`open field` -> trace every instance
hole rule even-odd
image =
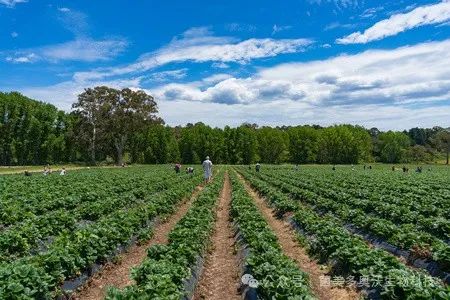
[[[101,168],[71,171],[67,176],[17,175],[0,176],[0,299],[179,299],[239,299],[253,295],[263,299],[419,299],[449,299],[450,261],[450,169],[444,166],[423,166],[423,173],[415,173],[412,165],[409,172],[391,171],[392,166],[377,164],[371,170],[362,166],[321,166],[263,165],[260,172],[246,166],[217,166],[211,183],[205,185],[199,172],[194,175],[176,174],[169,165],[139,166],[124,168]]]

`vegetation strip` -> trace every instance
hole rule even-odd
[[[19,223],[0,232],[0,261],[10,261],[28,255],[44,252],[50,247],[52,243],[60,234],[86,227],[107,217],[114,212],[125,207],[129,208],[141,205],[153,197],[183,180],[182,178],[172,178],[172,179],[160,181],[156,180],[151,184],[147,183],[139,185],[135,185],[133,190],[115,193],[105,192],[101,192],[109,190],[107,186],[95,192],[90,192],[89,200],[85,201],[72,210],[68,210],[63,208],[38,216],[30,217],[30,219]],[[146,191],[141,190],[145,187]]]
[[[445,193],[441,194],[437,192],[429,192],[425,194],[421,193],[421,189],[425,184],[417,181],[415,189],[409,192],[405,191],[394,191],[398,184],[394,177],[387,177],[385,182],[379,184],[374,187],[362,182],[361,178],[357,180],[348,175],[334,174],[315,174],[315,177],[310,179],[305,178],[304,172],[294,172],[290,170],[283,172],[278,172],[275,170],[270,173],[283,182],[292,184],[311,192],[339,203],[345,204],[361,211],[373,217],[382,218],[392,223],[391,227],[397,225],[400,227],[405,227],[410,226],[413,222],[415,231],[422,231],[421,235],[434,236],[436,240],[440,239],[440,243],[450,240],[450,194],[445,198]],[[353,187],[353,184],[363,185],[365,187],[361,189]],[[370,177],[373,181],[378,175]],[[341,181],[345,181],[343,188]],[[408,227],[408,232],[412,229]],[[348,188],[351,183],[352,187]]]
[[[300,187],[302,183],[297,183],[289,179],[280,180],[275,177],[263,176],[259,176],[262,180],[266,179],[273,185],[309,206],[320,214],[335,217],[336,222],[340,223],[350,231],[363,237],[377,247],[385,250],[395,255],[404,257],[410,264],[428,271],[430,275],[438,277],[446,281],[450,280],[450,246],[440,240],[429,234],[418,231],[411,224],[399,227],[386,220],[368,215],[362,211],[351,207],[334,199],[328,199]]]
[[[149,240],[139,244],[134,245],[125,253],[120,257],[116,263],[110,264],[101,272],[96,276],[92,277],[84,286],[81,290],[72,296],[71,299],[89,300],[102,299],[104,298],[109,287],[123,288],[134,283],[130,277],[132,268],[139,266],[145,258],[147,254],[147,249],[151,246],[157,244],[167,244],[168,240],[168,235],[175,225],[187,212],[193,201],[202,190],[204,186],[199,186],[189,199],[182,204],[173,215],[162,221],[154,227],[152,236]]]
[[[198,267],[210,241],[210,237],[214,224],[214,215],[213,210],[217,202],[218,195],[223,183],[223,173],[215,177],[213,182],[206,186],[183,218],[177,224],[169,235],[169,243],[165,245],[155,245],[149,248],[147,257],[144,261],[132,274],[135,284],[121,290],[113,288],[107,294],[107,299],[179,299],[188,295],[194,290],[196,282],[191,279],[192,285],[187,284],[195,272],[199,276]]]
[[[238,283],[240,280],[240,275],[238,269],[238,262],[235,251],[235,241],[233,237],[233,230],[229,221],[230,217],[231,193],[231,186],[228,174],[225,174],[224,186],[222,190],[216,213],[216,220],[213,234],[211,240],[211,246],[206,257],[205,265],[193,298],[194,300],[205,299],[212,300],[214,299],[221,300],[225,299],[230,300],[242,299],[238,293]]]
[[[285,255],[277,241],[277,237],[270,228],[251,198],[240,180],[233,173],[232,180],[233,191],[232,196],[232,215],[241,235],[248,248],[249,254],[246,260],[247,269],[257,281],[257,292],[259,298],[266,299],[315,299],[315,298],[310,288],[308,275],[300,270],[297,266],[295,262]]]
[[[310,258],[304,249],[299,246],[297,233],[292,228],[287,220],[278,219],[273,215],[273,211],[257,193],[251,189],[245,181],[244,186],[255,202],[255,203],[270,226],[276,235],[282,248],[283,252],[297,263],[298,267],[309,275],[310,280],[314,294],[320,299],[328,300],[333,299],[337,299],[341,300],[348,299],[358,299],[359,295],[355,289],[349,289],[337,287],[332,288],[323,284],[321,279],[325,278],[330,275],[324,266],[320,266]]]
[[[264,195],[271,205],[275,207],[280,214],[290,211],[296,212],[293,219],[300,230],[299,232],[308,237],[304,242],[308,245],[310,253],[323,261],[333,261],[332,270],[338,275],[352,276],[360,283],[359,287],[369,291],[369,297],[379,297],[389,299],[393,298],[406,299],[448,299],[450,295],[450,289],[443,286],[441,282],[432,277],[421,272],[409,269],[394,257],[381,250],[372,249],[360,238],[353,235],[330,218],[319,216],[313,211],[293,200],[264,182],[247,173],[244,174],[254,188]],[[371,281],[367,283],[366,279],[376,281],[375,287]]]
[[[117,249],[124,248],[120,245],[129,244],[130,238],[135,235],[146,238],[149,230],[141,228],[147,225],[149,221],[159,215],[165,215],[171,213],[175,205],[182,199],[191,194],[200,181],[198,177],[191,180],[187,180],[173,188],[159,194],[134,207],[116,211],[100,221],[78,230],[60,235],[46,252],[16,260],[16,261],[0,264],[0,298],[14,298],[19,296],[23,299],[46,299],[55,297],[61,293],[60,284],[64,281],[79,276],[88,277],[96,268],[91,267],[106,262],[111,256],[117,254]]]

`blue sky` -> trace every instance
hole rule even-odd
[[[384,129],[401,129],[418,126],[450,126],[450,1],[299,0],[289,1],[84,1],[0,0],[0,91],[17,90],[30,97],[51,103],[67,111],[84,88],[102,85],[143,89],[154,96],[160,108],[160,115],[171,125],[202,121],[213,126],[236,125],[247,122],[269,125],[321,124],[349,123]]]

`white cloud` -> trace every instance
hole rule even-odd
[[[349,24],[351,23],[346,24],[342,24],[338,22],[333,22],[324,27],[324,31],[327,31],[332,30],[338,28],[342,28],[349,29],[354,28],[358,25],[356,24]]]
[[[172,63],[189,61],[199,63],[205,62],[228,63],[232,62],[244,64],[254,59],[272,57],[285,53],[289,53],[302,52],[309,45],[313,43],[310,39],[273,39],[269,38],[261,39],[250,39],[242,41],[236,41],[236,39],[228,37],[219,37],[213,36],[206,28],[196,28],[184,33],[180,38],[176,38],[167,46],[157,51],[145,54],[136,62],[127,66],[99,69],[93,71],[76,73],[73,77],[77,80],[89,80],[140,72],[144,72],[157,67],[167,64]]]
[[[263,125],[276,125],[352,123],[370,127],[374,126],[384,129],[402,129],[418,126],[428,127],[437,125],[449,127],[450,117],[450,40],[426,43],[389,50],[371,50],[352,55],[343,55],[327,59],[300,63],[287,63],[261,69],[251,77],[237,78],[225,73],[214,74],[195,82],[162,84],[147,91],[157,99],[162,116],[168,124],[175,125],[201,121],[215,126],[236,125],[246,121]],[[110,81],[71,81],[52,86],[22,89],[25,94],[55,104],[64,109],[69,109],[77,94],[87,87],[103,84],[119,87],[143,88],[143,77]]]
[[[22,56],[15,56],[17,57],[7,56],[5,59],[6,61],[14,63],[31,63],[35,61],[36,61],[37,57],[36,54],[32,53]]]
[[[274,24],[272,28],[272,35],[274,35],[278,33],[279,32],[291,29],[293,27],[288,25],[283,26],[275,24]]]
[[[10,7],[10,8],[15,6],[16,4],[21,3],[25,3],[29,1],[27,0],[0,0],[0,4],[2,4],[8,7]]]
[[[323,4],[330,3],[337,7],[339,10],[355,8],[359,6],[359,1],[357,0],[308,0],[309,3],[314,4],[322,5]]]
[[[439,105],[450,100],[450,41],[427,43],[390,50],[367,51],[354,55],[344,55],[324,60],[301,63],[288,63],[261,70],[251,78],[235,78],[228,75],[216,80],[206,80],[184,84],[175,84],[163,85],[150,90],[166,110],[163,115],[170,124],[178,124],[182,121],[189,122],[191,117],[210,124],[223,126],[230,121],[239,123],[247,121],[273,125],[308,123],[332,124],[346,122],[380,127],[401,129],[413,126],[449,125],[450,115],[450,105]],[[187,117],[175,116],[169,111],[176,108],[187,113]],[[202,116],[196,109],[207,114]],[[195,103],[190,109],[188,103]]]
[[[124,51],[128,44],[126,40],[118,38],[117,39],[101,40],[95,40],[88,38],[80,38],[75,40],[64,43],[30,49],[18,50],[11,53],[7,53],[6,61],[17,62],[33,62],[43,60],[52,62],[67,61],[83,61],[88,62],[109,60]],[[31,55],[33,59],[22,59],[26,57],[30,58]]]
[[[181,79],[187,76],[187,68],[183,68],[183,69],[174,70],[170,70],[152,73],[150,76],[150,80],[160,82],[176,79]]]
[[[11,32],[11,37],[14,38],[18,37],[20,35],[18,33],[14,31],[15,32]]]
[[[211,66],[214,68],[225,69],[229,68],[230,66],[227,64],[223,62],[214,62]]]
[[[231,23],[230,24],[226,24],[225,27],[228,31],[233,32],[252,32],[256,31],[257,27],[253,25],[249,24]]]
[[[61,12],[67,13],[72,11],[70,9],[66,7],[61,7],[63,8],[59,8],[57,9]]]
[[[89,85],[72,81],[67,81],[59,83],[55,85],[43,87],[27,87],[19,90],[22,93],[31,98],[45,101],[54,105],[64,110],[69,111],[71,110],[71,106],[76,100],[78,95],[83,92],[85,88],[104,85],[116,88],[125,88],[138,89],[143,78],[141,76],[136,78],[106,81],[93,81]]]
[[[389,18],[378,22],[374,25],[363,32],[355,32],[342,38],[336,40],[337,43],[344,44],[364,44],[373,41],[382,39],[389,36],[397,35],[397,34],[410,29],[426,25],[443,23],[444,22],[450,20],[450,1],[446,0],[437,4],[418,7],[407,13],[394,14]]]

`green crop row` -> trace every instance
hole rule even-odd
[[[368,211],[361,209],[359,199],[345,200],[333,198],[329,199],[309,190],[303,188],[303,184],[293,179],[284,178],[279,180],[276,176],[260,176],[269,180],[270,184],[277,187],[283,192],[287,193],[293,197],[302,201],[321,213],[327,213],[337,218],[336,221],[344,224],[349,223],[355,227],[385,240],[398,248],[411,251],[418,257],[431,258],[441,264],[443,271],[450,272],[450,246],[446,243],[432,235],[428,233],[418,230],[415,224],[402,224],[398,225],[388,220],[375,216]],[[395,211],[395,207],[390,210]]]
[[[263,181],[248,173],[242,172],[254,188],[264,195],[269,203],[282,211],[291,206],[295,214],[293,218],[296,224],[306,236],[305,242],[311,255],[315,256],[324,261],[333,262],[332,267],[336,274],[350,275],[356,278],[375,278],[385,280],[381,285],[376,287],[383,299],[450,299],[450,289],[446,287],[438,280],[420,271],[410,269],[393,256],[381,250],[374,250],[367,245],[364,240],[350,233],[332,218],[319,215],[309,208],[289,198],[288,195],[271,186],[268,182]]]
[[[275,235],[266,222],[239,179],[233,174],[232,179],[233,192],[232,193],[232,207],[231,211],[233,219],[242,235],[247,246],[250,251],[250,255],[246,258],[245,262],[251,271],[252,275],[259,283],[257,290],[258,296],[264,299],[315,299],[310,289],[308,276],[297,267],[296,263],[285,255],[283,253]]]
[[[57,210],[71,211],[77,208],[81,210],[83,206],[87,212],[91,203],[117,195],[121,195],[126,193],[139,195],[151,188],[157,186],[173,176],[168,170],[161,167],[146,168],[119,169],[74,171],[65,176],[53,175],[46,176],[40,175],[29,177],[14,175],[0,177],[0,223],[0,227],[7,227],[24,221],[28,221],[38,217],[42,217]]]
[[[176,225],[169,235],[169,241],[168,245],[155,245],[148,249],[148,255],[142,264],[133,271],[132,276],[136,283],[133,285],[121,290],[113,288],[109,290],[106,299],[114,299],[118,300],[127,299],[175,299],[179,300],[185,294],[184,283],[192,274],[193,269],[197,260],[204,255],[209,242],[215,219],[213,211],[218,199],[220,190],[223,184],[224,174],[217,175],[213,182],[205,187],[186,214]]]
[[[322,196],[340,202],[347,203],[353,207],[357,207],[376,215],[399,224],[409,224],[414,223],[418,230],[430,233],[443,240],[450,240],[450,199],[443,199],[439,193],[435,192],[425,195],[408,192],[392,191],[400,183],[390,180],[387,183],[374,185],[366,182],[363,178],[358,177],[354,178],[343,177],[336,173],[334,177],[322,175],[309,179],[307,175],[301,172],[297,173],[291,171],[283,172],[274,172],[270,171],[270,176],[274,176],[278,178],[282,181],[286,181]]]
[[[142,203],[152,198],[156,192],[161,192],[183,180],[186,180],[187,176],[182,177],[174,177],[170,180],[166,180],[163,185],[157,181],[150,185],[145,185],[146,191],[141,190],[144,186],[136,186],[136,189],[132,191],[125,191],[119,194],[114,194],[98,191],[92,191],[91,194],[97,196],[92,200],[84,203],[72,210],[58,209],[40,216],[31,217],[27,220],[10,227],[0,232],[0,262],[9,261],[31,254],[32,251],[37,252],[40,244],[45,249],[51,241],[61,233],[68,232],[75,230],[79,227],[81,221],[93,222],[106,217],[111,213],[123,207],[131,207]],[[115,185],[121,185],[125,183],[118,183]],[[103,190],[107,190],[107,185]]]
[[[63,233],[57,237],[45,252],[32,256],[23,257],[12,262],[5,262],[0,264],[0,299],[51,299],[61,293],[60,287],[64,280],[72,279],[84,272],[93,264],[100,264],[104,262],[116,251],[117,247],[128,243],[133,236],[139,234],[147,225],[149,221],[160,215],[165,215],[172,212],[179,201],[191,194],[200,181],[200,177],[195,177],[182,183],[175,183],[165,191],[147,199],[139,205],[117,210],[106,217],[94,223],[74,231]]]

